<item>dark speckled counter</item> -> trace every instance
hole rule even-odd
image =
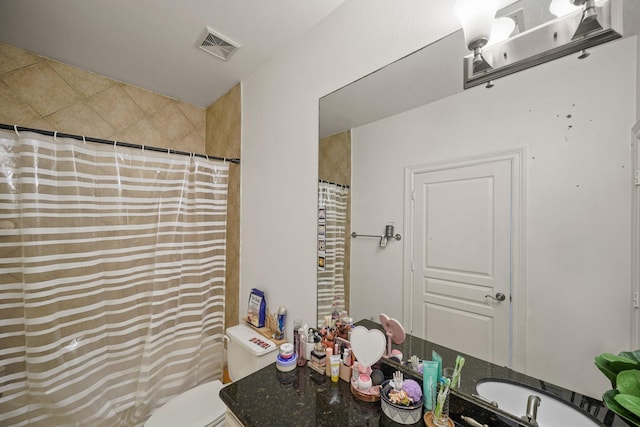
[[[369,403],[358,400],[351,393],[348,383],[341,380],[333,384],[329,378],[305,367],[299,367],[290,373],[282,373],[272,364],[247,377],[228,385],[221,390],[220,395],[225,404],[245,426],[324,426],[328,427],[351,426],[396,426],[380,411],[380,403]]]
[[[354,397],[347,382],[332,383],[329,378],[305,367],[299,367],[289,373],[281,373],[272,364],[246,377],[226,386],[221,390],[220,395],[225,404],[245,426],[314,426],[321,427],[358,426],[399,426],[382,413],[379,402],[371,403],[361,401]],[[605,426],[622,427],[627,425],[598,401],[563,388],[478,359],[465,355],[466,362],[462,373],[461,390],[451,397],[451,416],[458,426],[462,426],[460,415],[470,416],[492,427],[526,425],[516,417],[502,412],[470,396],[476,393],[475,386],[476,382],[485,378],[492,378],[524,384],[565,401],[586,414],[598,420]],[[417,354],[429,360],[433,349],[443,357],[443,366],[453,366],[458,352],[408,335],[406,341],[399,348],[405,356]],[[385,361],[383,367],[387,374],[398,368],[403,369],[407,378],[412,375],[411,371],[391,361]],[[357,323],[368,328],[380,328],[379,324],[368,321],[362,321]],[[422,379],[415,375],[416,380]]]

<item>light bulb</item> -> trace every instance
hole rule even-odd
[[[515,28],[515,21],[508,17],[502,17],[494,19],[491,34],[487,46],[502,42],[503,41],[508,39],[513,32]]]
[[[550,12],[558,18],[582,9],[582,6],[576,6],[572,4],[569,0],[552,0],[552,1],[549,7]]]

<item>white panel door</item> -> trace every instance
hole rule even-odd
[[[504,159],[456,166],[414,174],[413,196],[412,275],[412,329],[415,334],[428,340],[501,365],[510,365],[510,306],[511,200],[512,164],[510,160]]]

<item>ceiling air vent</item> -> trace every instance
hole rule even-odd
[[[203,50],[225,61],[237,50],[242,46],[223,35],[208,27],[206,27],[201,36],[199,47]]]

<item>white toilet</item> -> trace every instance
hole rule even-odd
[[[219,396],[219,392],[223,385],[219,380],[214,380],[192,388],[175,397],[154,412],[144,425],[144,427],[201,427],[224,426],[224,422],[226,407]],[[227,341],[227,356],[229,375],[233,382],[246,376],[276,361],[276,344],[257,332],[248,325],[241,324],[227,329],[225,337]]]

